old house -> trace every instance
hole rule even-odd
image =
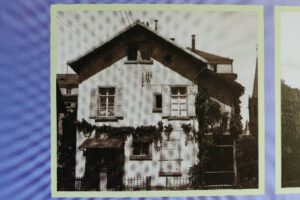
[[[196,144],[186,140],[181,124],[191,124],[193,128],[197,129],[197,124],[195,109],[195,96],[199,88],[206,88],[214,99],[220,103],[223,112],[234,113],[233,104],[243,93],[243,87],[235,81],[237,76],[233,71],[233,60],[198,50],[195,46],[196,36],[192,36],[191,48],[185,48],[178,45],[174,39],[168,39],[159,34],[156,25],[153,29],[143,23],[136,21],[118,33],[114,37],[94,48],[82,56],[68,63],[77,74],[79,78],[78,93],[78,108],[77,117],[78,121],[84,121],[95,127],[116,127],[134,127],[141,132],[124,140],[118,138],[96,137],[96,131],[92,131],[90,135],[83,134],[83,130],[78,130],[76,146],[76,177],[84,177],[90,180],[88,190],[124,190],[136,189],[142,185],[152,188],[183,188],[189,186],[189,176],[190,168],[198,162],[197,158],[198,148]],[[160,121],[166,128],[162,132],[162,140],[157,148],[153,141],[143,139],[145,127],[156,126]],[[228,151],[230,156],[234,156],[233,145],[219,145],[224,148],[220,152]],[[226,160],[232,165],[229,173],[236,176],[233,157]],[[217,173],[207,171],[208,176],[223,176]],[[229,128],[221,134],[230,135]]]

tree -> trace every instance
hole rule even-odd
[[[67,113],[64,118],[63,121],[62,125],[63,129],[63,133],[60,135],[58,135],[58,149],[57,153],[58,161],[58,190],[67,190],[69,191],[74,190],[74,185],[75,165],[76,143],[76,128],[74,123],[75,121],[75,115],[71,113]]]
[[[237,165],[239,177],[239,183],[240,187],[245,188],[257,188],[258,184],[258,142],[257,137],[252,135],[253,136],[246,136],[240,137],[237,141]]]
[[[228,129],[228,119],[230,123],[231,140],[232,140],[242,133],[242,128],[240,112],[240,102],[238,98],[234,103],[234,112],[230,114],[221,112],[221,107],[219,103],[210,97],[209,92],[205,89],[199,89],[199,90],[196,96],[195,106],[196,110],[196,115],[198,123],[198,131],[192,131],[193,136],[188,136],[191,138],[198,144],[199,151],[197,156],[199,163],[191,168],[191,183],[193,189],[203,188],[205,184],[204,169],[204,165],[208,164],[212,159],[215,154],[210,152],[216,144],[224,139],[224,131]],[[188,132],[185,127],[183,132]]]
[[[198,164],[192,167],[191,172],[192,176],[191,177],[192,187],[195,189],[202,188],[204,185],[204,163],[206,159],[208,148],[211,145],[213,145],[213,141],[211,137],[206,137],[205,134],[211,131],[213,131],[216,126],[220,121],[222,117],[221,111],[219,103],[212,100],[209,96],[207,91],[203,89],[198,92],[196,96],[195,106],[196,110],[196,115],[198,123],[198,131],[194,131],[192,136],[194,141],[198,144],[199,151],[197,156],[199,161]]]
[[[300,100],[299,96],[300,92],[298,89],[292,88],[287,85],[282,81],[281,86],[281,113],[282,135],[282,186],[295,186],[295,182],[299,187],[300,178],[300,174],[299,176],[298,170],[300,163],[300,134],[299,127],[300,119],[299,121],[300,111]]]

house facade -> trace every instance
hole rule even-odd
[[[194,130],[199,129],[195,111],[195,98],[199,88],[206,88],[214,99],[221,105],[222,112],[231,114],[235,111],[232,107],[234,99],[238,99],[244,89],[235,80],[237,75],[233,73],[232,66],[233,60],[204,52],[195,48],[195,36],[192,36],[191,48],[184,48],[180,46],[172,39],[167,39],[160,35],[157,29],[153,29],[138,21],[124,29],[111,39],[75,60],[68,63],[78,75],[79,79],[78,92],[78,104],[77,117],[78,121],[84,121],[95,127],[107,126],[114,127],[134,127],[157,126],[160,122],[165,127],[172,127],[170,131],[164,128],[161,134],[162,138],[157,148],[153,141],[141,139],[137,136],[129,136],[122,140],[103,137],[98,137],[94,129],[88,136],[79,130],[76,136],[76,177],[90,179],[94,179],[88,189],[93,190],[128,190],[137,189],[141,184],[147,187],[160,189],[167,188],[187,188],[189,184],[190,169],[199,162],[197,156],[199,149],[196,143],[187,140],[181,124],[190,124]],[[229,128],[221,134],[230,135]],[[233,165],[232,173],[236,175]],[[146,133],[140,132],[141,136]]]

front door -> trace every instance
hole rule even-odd
[[[99,184],[99,190],[101,191],[105,191],[107,190],[108,176],[108,162],[107,158],[101,158],[99,168],[100,168],[99,172],[100,170],[99,179],[100,183]]]
[[[100,182],[99,186],[100,184],[99,189],[101,191],[106,191],[107,189],[107,172],[100,172]]]

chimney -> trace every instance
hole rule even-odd
[[[170,38],[170,40],[175,41],[175,38]]]
[[[192,35],[192,50],[195,50],[195,35]]]
[[[155,24],[155,31],[159,30],[158,29],[158,20],[156,20],[158,19],[154,20]]]

